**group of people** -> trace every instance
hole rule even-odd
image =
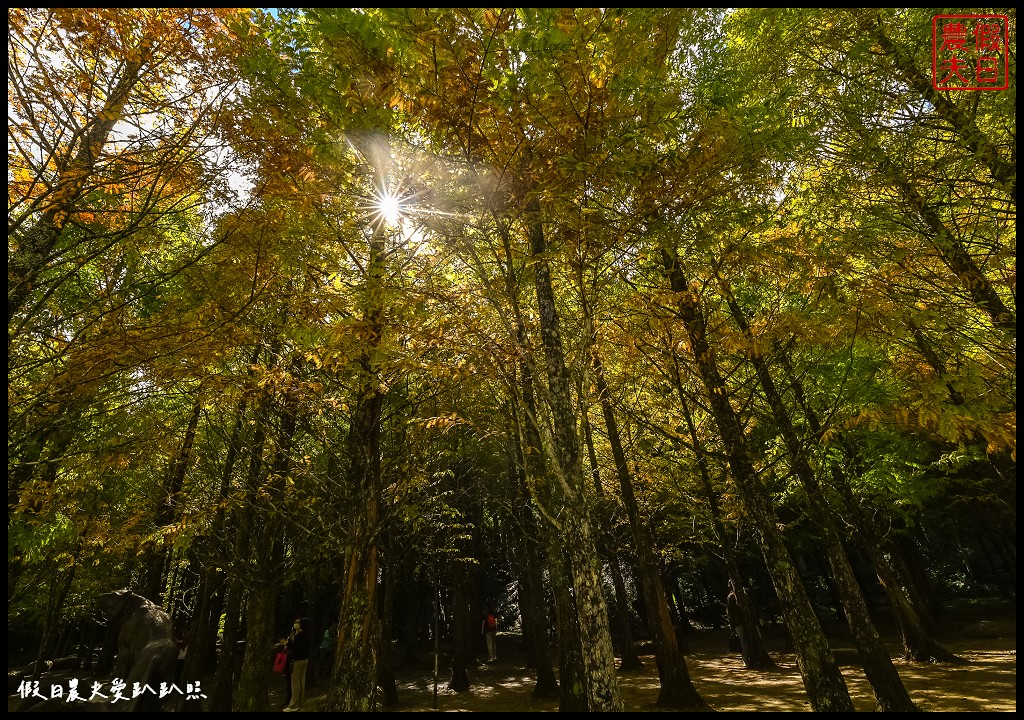
[[[295,618],[292,629],[287,637],[282,637],[274,647],[275,651],[286,653],[287,658],[283,671],[286,681],[286,704],[282,711],[291,712],[300,710],[305,698],[306,674],[312,649],[308,628],[308,618]],[[319,665],[321,669],[321,675],[330,672],[335,647],[337,626],[336,622],[325,630],[319,646]]]
[[[291,712],[300,710],[305,698],[306,676],[312,648],[308,628],[308,619],[300,617],[295,619],[292,629],[287,637],[281,637],[273,649],[278,653],[285,653],[287,657],[282,671],[286,680],[286,704],[282,711]],[[325,629],[318,648],[319,652],[318,663],[321,677],[330,674],[337,637],[337,622]],[[486,662],[493,662],[497,660],[495,639],[497,627],[496,617],[492,608],[486,607],[483,613],[481,628],[481,634],[485,639],[488,657]]]

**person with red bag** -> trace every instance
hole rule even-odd
[[[293,664],[287,646],[292,634],[287,637],[282,637],[274,646],[275,654],[274,659],[273,672],[281,674],[283,677],[285,685],[285,700],[282,709],[290,704],[292,696],[292,690],[291,677]]]
[[[485,637],[488,655],[487,663],[497,661],[495,642],[496,632],[496,619],[493,610],[488,606],[484,611],[481,632]]]
[[[296,618],[291,635],[287,643],[288,653],[292,662],[291,677],[291,698],[288,705],[282,710],[285,712],[299,711],[304,700],[305,690],[305,679],[311,648],[308,630],[307,632],[308,622],[306,618]]]

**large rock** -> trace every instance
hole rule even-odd
[[[130,693],[136,681],[156,692],[145,692],[136,698],[114,704],[113,709],[123,711],[159,711],[163,703],[159,698],[160,683],[173,684],[175,679],[177,647],[173,640],[171,618],[161,607],[143,597],[125,590],[102,594],[97,601],[97,607],[109,623],[118,627],[118,655],[115,663],[114,678],[123,678]]]

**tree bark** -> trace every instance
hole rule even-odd
[[[398,689],[394,669],[394,656],[392,639],[393,633],[393,614],[395,575],[394,561],[390,553],[386,553],[383,565],[384,581],[383,579],[384,591],[381,608],[381,624],[380,657],[378,665],[378,685],[381,689],[382,695],[382,706],[386,708],[396,706],[399,701]]]
[[[214,617],[216,589],[220,572],[218,567],[220,560],[216,551],[216,539],[224,534],[226,518],[223,505],[218,504],[209,537],[203,539],[200,555],[204,562],[193,621],[190,629],[189,646],[182,675],[191,678],[201,678],[206,674],[207,664],[215,645],[219,617]],[[222,501],[228,497],[235,464],[237,460],[246,405],[245,400],[240,400],[236,409],[235,420],[227,446],[218,497]],[[251,365],[258,361],[258,349],[253,355]]]
[[[837,594],[880,710],[890,712],[917,711],[916,707],[908,694],[870,617],[860,586],[852,569],[826,498],[815,474],[809,463],[790,416],[762,354],[757,349],[757,340],[751,331],[745,315],[724,278],[718,280],[734,320],[753,349],[748,354],[778,431],[782,436],[790,455],[791,468],[801,482],[810,507],[812,520],[819,528]]]
[[[383,307],[384,243],[383,228],[378,228],[370,239],[363,307],[364,349],[357,364],[360,384],[348,438],[348,451],[350,459],[349,480],[362,510],[353,520],[350,535],[352,541],[339,615],[338,635],[331,686],[327,702],[328,711],[365,712],[377,709],[377,668],[379,645],[379,621],[377,604],[378,538],[381,528],[381,471],[380,448],[381,416],[386,390],[381,386],[375,354],[383,333]]]
[[[598,526],[601,532],[598,543],[601,555],[605,560],[612,578],[616,601],[616,619],[619,624],[622,641],[622,658],[618,669],[621,673],[636,670],[644,667],[633,640],[632,619],[628,594],[622,575],[619,559],[615,551],[611,535],[611,510],[602,504],[603,492],[590,425],[586,411],[580,416],[597,499]]]
[[[552,663],[548,636],[551,620],[547,614],[546,594],[543,581],[540,534],[541,528],[530,505],[530,497],[525,472],[528,465],[523,448],[526,422],[521,411],[515,410],[519,439],[516,445],[516,461],[509,470],[513,476],[517,497],[527,510],[517,515],[522,525],[522,552],[519,556],[520,574],[520,609],[523,616],[524,640],[527,646],[528,666],[536,668],[536,680],[532,695],[536,698],[550,698],[559,697],[559,686]],[[519,466],[525,469],[522,475],[516,470]],[[514,406],[518,406],[518,401],[514,399]],[[540,452],[536,448],[530,454]],[[534,429],[530,435],[537,435]],[[539,443],[539,436],[534,440]]]
[[[201,395],[197,393],[181,444],[172,457],[168,469],[163,490],[163,500],[154,518],[154,526],[164,527],[172,523],[175,519],[179,497],[191,458],[191,453],[202,408]],[[161,543],[151,550],[145,562],[145,570],[139,594],[170,611],[169,603],[163,602],[164,570],[169,550],[165,544]]]
[[[712,525],[720,548],[726,561],[727,572],[735,590],[745,632],[746,651],[743,655],[744,666],[750,669],[777,669],[777,665],[771,657],[765,644],[760,622],[754,610],[754,606],[746,591],[746,586],[736,556],[722,522],[718,499],[712,484],[706,454],[699,439],[680,376],[677,358],[673,353],[674,371],[674,382],[678,395],[683,416],[686,423],[692,446],[697,458],[698,472],[704,494],[709,506]]]
[[[470,645],[469,624],[472,618],[469,598],[467,573],[464,563],[456,562],[451,566],[450,580],[452,592],[451,617],[453,650],[451,656],[451,675],[448,688],[458,692],[462,692],[470,690],[468,649]]]
[[[599,351],[595,345],[591,350],[596,385],[619,481],[621,494],[627,513],[639,561],[644,591],[644,600],[654,645],[654,652],[661,685],[658,700],[658,706],[701,711],[709,707],[692,684],[684,656],[679,647],[667,603],[665,591],[656,557],[656,549],[653,534],[641,516],[632,478],[622,446]]]
[[[213,691],[210,702],[210,712],[231,713],[233,704],[235,659],[237,644],[241,634],[241,610],[244,598],[243,584],[240,578],[231,575],[228,581],[224,611],[225,618],[220,655],[217,662]]]
[[[290,388],[284,388],[281,408],[279,414],[277,445],[269,476],[262,487],[251,486],[252,497],[257,497],[259,492],[269,494],[270,506],[260,504],[255,507],[256,519],[250,535],[252,561],[247,579],[248,589],[246,608],[246,647],[236,706],[241,711],[260,712],[269,710],[269,697],[267,691],[270,684],[271,666],[268,660],[276,639],[276,611],[282,573],[283,545],[281,520],[275,505],[284,498],[285,479],[289,472],[291,450],[297,425],[295,396]]]
[[[563,502],[563,537],[573,539],[567,546],[572,578],[576,613],[582,646],[583,671],[589,711],[620,711],[623,707],[615,671],[607,608],[601,586],[601,575],[582,475],[575,418],[565,364],[554,294],[546,256],[546,244],[538,203],[535,198],[529,201],[526,213],[526,226],[535,272],[535,285],[548,384],[547,398],[553,422],[553,469]]]
[[[731,404],[713,352],[706,338],[706,325],[698,296],[691,290],[675,252],[663,247],[662,254],[665,274],[673,291],[677,294],[676,315],[686,329],[701,380],[704,385],[719,432],[725,447],[730,469],[742,502],[755,526],[767,567],[778,595],[788,630],[793,643],[799,669],[813,710],[852,712],[854,708],[848,690],[779,530],[770,502],[761,489],[742,427]]]

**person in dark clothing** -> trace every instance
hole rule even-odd
[[[734,583],[730,578],[728,583],[729,591],[727,597],[727,614],[731,628],[738,638],[740,652],[746,665],[748,661],[747,629],[739,603]]]
[[[291,698],[288,705],[284,708],[285,712],[297,711],[301,709],[305,693],[305,679],[311,648],[308,630],[308,620],[304,618],[296,618],[292,632],[286,644],[292,662],[291,677]]]

